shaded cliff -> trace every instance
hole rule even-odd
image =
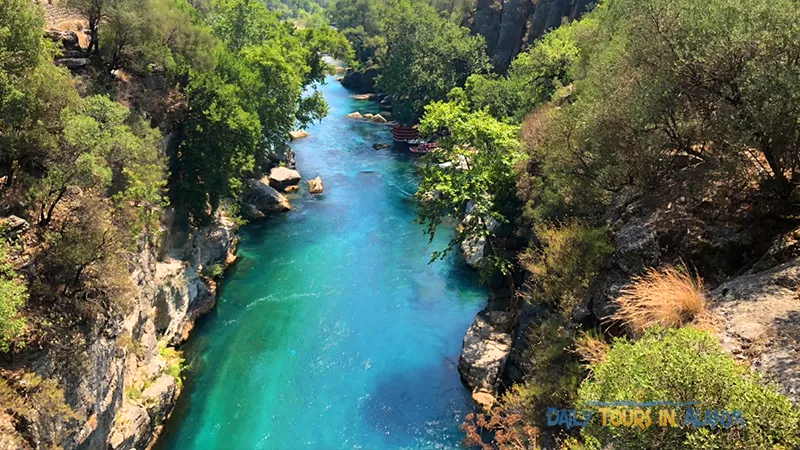
[[[487,44],[487,51],[495,67],[500,71],[507,69],[514,57],[528,45],[544,35],[547,31],[560,25],[565,20],[572,21],[588,10],[595,1],[590,0],[477,0],[470,26],[473,32],[485,37]]]

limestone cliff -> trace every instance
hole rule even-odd
[[[180,244],[169,248],[162,260],[157,260],[156,249],[143,244],[136,260],[131,262],[136,292],[128,312],[122,319],[93,325],[91,329],[82,331],[84,343],[66,349],[52,344],[17,363],[43,378],[58,380],[75,418],[55,421],[46,411],[36,411],[17,422],[17,429],[23,428],[23,438],[5,448],[25,448],[140,449],[147,447],[170,412],[180,391],[181,382],[173,376],[180,361],[174,347],[186,340],[198,316],[212,310],[216,300],[216,283],[207,275],[215,268],[224,267],[233,262],[237,243],[236,224],[221,216],[215,224],[175,238]],[[0,418],[0,427],[14,422]]]
[[[514,57],[528,45],[544,35],[546,31],[559,26],[565,20],[571,21],[577,18],[588,9],[593,2],[592,0],[477,0],[473,17],[470,24],[472,31],[485,37],[487,44],[487,51],[497,69],[503,71],[509,66]]]

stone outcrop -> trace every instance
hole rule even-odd
[[[269,178],[269,185],[277,190],[284,191],[288,187],[297,185],[301,179],[301,175],[295,170],[284,167],[275,167],[270,171]]]
[[[514,57],[527,46],[544,35],[548,30],[560,26],[564,19],[574,20],[586,11],[588,6],[594,2],[590,0],[477,0],[471,26],[472,31],[485,37],[488,52],[495,67],[502,71],[508,68]]]
[[[724,347],[738,357],[749,360],[755,369],[770,379],[776,381],[784,394],[790,397],[796,404],[800,404],[800,257],[771,269],[738,277],[719,286],[711,292],[712,310],[720,319],[719,333]]]
[[[277,147],[269,150],[266,152],[267,162],[266,167],[262,168],[266,171],[272,167],[279,166],[284,166],[290,168],[294,168],[296,164],[294,152],[290,146],[286,144],[282,144]]]
[[[344,87],[362,93],[371,93],[375,91],[376,87],[376,79],[378,74],[378,70],[376,66],[371,66],[361,71],[350,71],[342,78],[341,82]]]
[[[324,192],[324,189],[321,177],[318,176],[314,179],[308,181],[309,191],[310,194],[320,194]]]
[[[258,180],[251,180],[249,187],[241,197],[241,201],[243,205],[242,212],[245,217],[250,220],[260,219],[272,213],[291,210],[291,206],[288,200],[279,192],[268,184],[270,183],[268,176]]]
[[[479,313],[464,338],[462,352],[459,360],[458,369],[463,383],[474,393],[482,392],[492,394],[496,393],[500,385],[502,375],[512,347],[512,337],[510,331],[512,327],[512,315],[506,312],[497,310],[486,309]]]

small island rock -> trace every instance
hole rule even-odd
[[[315,179],[308,181],[309,188],[309,192],[312,194],[320,194],[324,192],[324,189],[321,177],[317,176]]]

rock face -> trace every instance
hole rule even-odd
[[[180,390],[179,385],[167,370],[169,364],[159,349],[184,342],[196,318],[214,306],[216,283],[202,275],[206,268],[217,265],[225,266],[233,261],[237,244],[236,225],[220,215],[214,225],[190,231],[178,245],[169,249],[167,258],[161,262],[156,259],[157,250],[143,242],[133,264],[132,280],[136,287],[129,313],[108,323],[92,325],[92,329],[85,331],[85,344],[69,350],[68,358],[60,349],[49,347],[28,356],[31,360],[30,368],[39,376],[58,380],[66,395],[65,399],[79,419],[67,423],[54,424],[35,413],[24,419],[30,422],[31,438],[40,448],[62,447],[67,448],[129,450],[146,448],[157,430],[171,412]],[[137,390],[142,394],[133,397],[127,393]]]
[[[514,57],[527,46],[545,34],[548,30],[560,26],[564,18],[571,21],[577,18],[587,10],[588,5],[595,2],[588,0],[477,0],[471,27],[472,31],[482,35],[486,39],[488,52],[495,67],[502,71],[508,68]]]
[[[269,185],[277,190],[284,191],[288,187],[297,185],[301,179],[300,173],[295,170],[284,167],[276,167],[271,170],[269,176]]]
[[[342,78],[341,82],[344,87],[362,93],[371,93],[375,91],[376,85],[376,79],[378,74],[378,70],[374,65],[361,71],[350,71]]]
[[[712,310],[721,318],[720,335],[724,347],[735,355],[749,360],[757,371],[777,382],[784,394],[790,397],[796,404],[800,404],[800,257],[766,271],[744,275],[722,284],[711,292]]]
[[[614,251],[608,266],[599,273],[592,282],[582,308],[577,308],[575,320],[579,322],[602,320],[614,311],[612,301],[633,276],[639,275],[647,268],[688,261],[709,286],[713,286],[753,266],[770,247],[776,231],[786,227],[779,217],[779,203],[764,196],[742,200],[743,192],[733,193],[722,183],[713,182],[697,183],[697,179],[706,173],[700,168],[690,167],[682,170],[660,191],[634,195],[629,191],[623,190],[615,196],[606,216],[614,235]],[[744,207],[752,202],[759,204],[759,208]]]
[[[267,166],[262,169],[267,170],[274,166],[283,166],[291,168],[294,168],[296,163],[295,158],[295,154],[291,147],[285,144],[283,144],[278,147],[269,150],[266,155],[267,159]]]
[[[511,327],[511,315],[507,312],[488,310],[479,313],[464,338],[462,351],[459,361],[458,368],[463,383],[474,393],[483,392],[492,394],[497,392],[506,361],[511,351],[512,343],[512,337],[509,331]]]
[[[260,180],[251,180],[250,186],[242,196],[241,201],[244,207],[243,212],[248,219],[257,219],[262,218],[271,213],[291,210],[291,206],[286,198],[275,189],[269,185],[270,181],[267,176]]]

